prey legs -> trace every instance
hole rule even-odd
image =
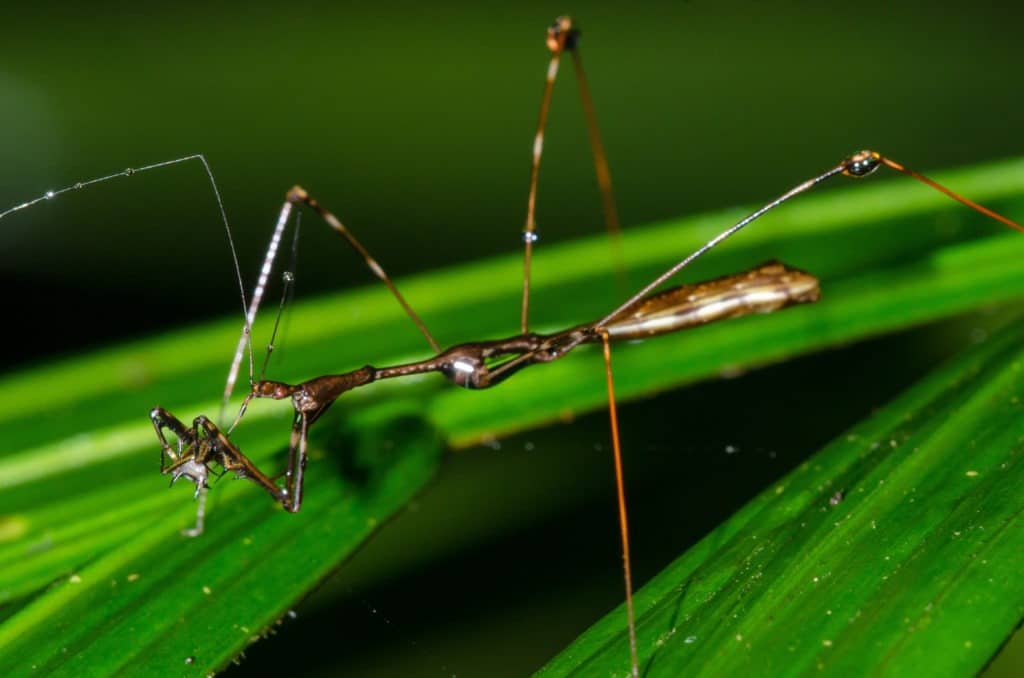
[[[184,532],[191,537],[202,533],[205,499],[211,463],[221,466],[222,473],[231,472],[237,478],[246,478],[263,488],[289,512],[298,511],[301,501],[302,472],[306,461],[306,434],[308,426],[306,412],[296,416],[284,488],[279,486],[256,466],[214,423],[204,416],[197,416],[189,427],[172,414],[160,407],[156,407],[149,414],[161,446],[161,474],[171,475],[171,484],[184,477],[195,484],[195,497],[200,503],[195,527]],[[168,442],[165,430],[172,432],[177,439],[174,445]]]

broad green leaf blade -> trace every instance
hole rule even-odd
[[[286,614],[288,606],[321,580],[337,560],[352,551],[374,528],[408,500],[435,471],[440,449],[436,436],[418,420],[390,407],[383,421],[380,407],[373,418],[358,417],[358,430],[349,437],[349,479],[322,478],[312,483],[307,505],[298,516],[287,515],[264,502],[258,512],[232,509],[238,503],[254,504],[254,497],[239,484],[226,491],[218,504],[217,515],[201,538],[189,539],[179,535],[181,510],[134,527],[132,537],[49,589],[0,626],[0,670],[5,676],[39,671],[41,675],[103,675],[118,672],[202,675],[225,664]]]
[[[1024,323],[1019,323],[930,375],[894,402],[821,451],[747,505],[651,581],[635,596],[643,676],[677,676],[701,671],[710,675],[803,674],[969,675],[981,669],[1024,617],[1024,494]],[[627,675],[629,663],[624,611],[621,607],[594,626],[540,672],[546,676]]]
[[[214,415],[227,361],[237,338],[237,319],[35,368],[0,380],[0,606],[0,642],[18,651],[1,655],[57,662],[48,629],[75,627],[66,645],[85,655],[94,644],[104,649],[103,666],[140,668],[156,657],[196,658],[188,672],[214,670],[244,648],[250,637],[239,630],[224,636],[210,629],[236,625],[257,634],[354,551],[370,532],[431,477],[426,460],[417,472],[380,476],[381,495],[354,492],[352,472],[340,423],[384,419],[396,408],[450,445],[462,445],[496,433],[522,429],[604,404],[599,356],[581,354],[519,375],[491,393],[452,389],[437,378],[379,384],[347,395],[314,429],[314,452],[307,474],[309,504],[298,517],[283,515],[255,486],[223,480],[211,493],[210,532],[197,546],[177,535],[194,511],[185,488],[166,491],[166,479],[156,474],[158,449],[145,413],[158,403],[187,419],[199,413]],[[907,180],[859,185],[802,200],[745,233],[698,265],[685,279],[721,274],[777,256],[823,277],[823,302],[767,317],[749,318],[615,350],[618,391],[625,398],[1023,296],[1024,239]],[[366,363],[386,364],[423,356],[422,340],[381,289],[367,289],[296,305],[273,377],[296,381]],[[403,290],[445,344],[505,335],[515,332],[521,262],[515,255],[399,281]],[[623,298],[612,279],[607,241],[597,238],[539,250],[534,288],[537,328],[552,328],[598,316]],[[626,240],[626,254],[636,286],[746,212],[731,210],[634,230]],[[1024,161],[1009,161],[935,177],[1019,219],[1024,218]],[[252,407],[235,438],[252,459],[272,470],[280,468],[289,426],[287,404],[261,402]],[[176,628],[164,638],[138,636],[138,643],[108,644],[104,629],[121,632],[155,625],[150,610],[180,610]],[[148,573],[145,599],[98,598],[72,592],[69,576],[94,588],[99,580],[136,584]],[[259,538],[267,564],[299,558],[301,567],[261,568],[257,580],[248,576],[254,560],[230,530],[244,526]],[[332,536],[310,547],[293,544],[321,521],[336,526]],[[404,439],[405,424],[392,423],[379,428],[386,439]],[[230,610],[231,618],[204,617],[206,607]],[[197,603],[196,582],[212,591]],[[164,562],[189,574],[172,577]],[[228,582],[246,581],[246,596]],[[241,605],[247,595],[260,604]]]

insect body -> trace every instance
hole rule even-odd
[[[492,388],[526,367],[560,359],[582,344],[598,342],[604,337],[614,341],[651,337],[751,313],[767,313],[793,305],[817,301],[820,293],[816,277],[777,262],[769,262],[746,272],[696,284],[679,286],[649,296],[611,320],[588,323],[550,334],[527,333],[503,339],[459,344],[422,361],[383,367],[364,366],[345,373],[320,376],[298,384],[267,380],[255,382],[247,398],[291,399],[295,410],[285,487],[280,487],[261,471],[206,417],[197,417],[190,428],[164,409],[155,407],[150,415],[165,455],[171,461],[160,470],[176,479],[184,476],[195,483],[197,495],[206,484],[210,462],[260,485],[288,511],[295,512],[301,508],[303,471],[306,463],[308,429],[343,393],[376,381],[434,372],[441,373],[455,385],[472,389]],[[167,443],[164,428],[173,431],[180,442],[177,450]]]

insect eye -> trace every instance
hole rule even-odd
[[[563,48],[570,51],[575,49],[580,33],[574,26],[570,17],[559,17],[548,27],[547,40],[547,47],[553,52],[559,49],[558,41],[564,31],[565,34]]]
[[[867,176],[874,172],[879,167],[881,160],[880,155],[876,152],[868,150],[863,150],[848,157],[843,164],[843,175],[850,177],[859,178]]]

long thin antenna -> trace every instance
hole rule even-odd
[[[250,339],[251,325],[247,311],[248,304],[236,247],[222,197],[210,165],[203,154],[193,154],[178,158],[133,168],[127,168],[118,172],[74,183],[59,189],[48,191],[36,198],[14,206],[0,213],[0,220],[15,212],[29,208],[41,202],[51,200],[63,194],[115,179],[130,177],[140,173],[175,165],[195,160],[201,163],[209,181],[225,231],[231,255],[243,312],[246,321],[235,362],[240,362],[242,352],[247,341],[250,364],[250,374],[254,367],[254,356]],[[237,365],[233,364],[230,373],[237,373]],[[233,386],[233,380],[229,375],[229,382]],[[228,390],[225,397],[225,402],[229,394]],[[223,407],[220,415],[223,417]]]
[[[610,423],[613,448],[622,554],[631,662],[631,675],[635,678],[639,676],[639,667],[635,621],[627,513],[623,470],[611,360],[610,340],[608,331],[600,331],[602,343],[607,386]]]

